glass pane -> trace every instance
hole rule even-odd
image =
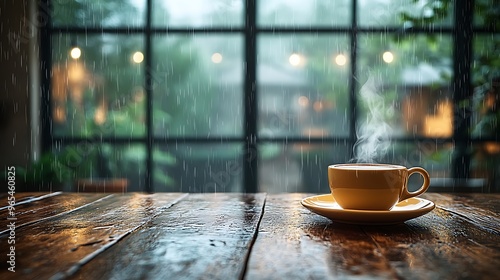
[[[499,5],[498,0],[474,0],[474,25],[479,27],[494,28],[498,31],[500,28],[500,20],[499,22],[500,15],[500,11],[497,6]]]
[[[293,136],[316,137],[336,135],[346,137],[349,133],[348,90],[349,58],[349,42],[346,35],[335,36],[327,35],[265,35],[258,38],[258,50],[259,54],[257,67],[259,131],[260,135],[265,137],[282,136]]]
[[[142,51],[143,47],[142,37],[129,35],[94,35],[82,36],[61,34],[53,37],[52,57],[53,61],[52,76],[52,109],[54,134],[60,136],[84,136],[97,135],[140,136],[144,134],[145,106],[145,95],[143,85]]]
[[[218,136],[240,136],[243,132],[243,68],[242,41],[240,36],[232,35],[210,36],[185,36],[156,37],[153,42],[153,68],[150,72],[153,78],[152,86],[154,93],[153,111],[154,131],[155,135],[167,137],[174,136],[197,136],[201,137]]]
[[[328,177],[327,172],[329,164],[344,163],[350,161],[350,145],[340,142],[333,144],[320,144],[298,143],[285,145],[281,144],[264,144],[259,147],[259,191],[270,193],[295,192],[322,193],[329,193]]]
[[[451,38],[447,36],[428,36],[418,35],[401,38],[377,34],[360,36],[359,45],[359,50],[357,86],[359,110],[358,129],[357,134],[359,139],[364,139],[359,147],[364,149],[365,156],[373,151],[372,146],[389,137],[396,136],[451,137],[453,126],[453,108],[451,96],[450,83],[452,72],[452,48]]]
[[[401,165],[405,166],[409,168],[415,166],[420,166],[426,169],[431,178],[439,178],[450,177],[451,162],[453,149],[453,145],[443,141],[437,141],[429,139],[423,141],[407,143],[389,143],[389,148],[381,157],[379,163],[387,163]]]
[[[90,181],[97,182],[106,179],[113,179],[117,181],[126,181],[126,187],[125,191],[144,191],[145,185],[144,181],[145,177],[145,165],[146,151],[145,146],[137,144],[129,145],[122,145],[102,143],[90,139],[71,145],[64,146],[56,145],[53,150],[57,156],[56,166],[64,180],[73,184],[70,191],[86,191],[80,186],[78,187],[75,182],[79,181]],[[92,191],[98,191],[93,188]]]
[[[480,143],[473,146],[472,150],[473,152],[473,156],[471,164],[471,177],[476,179],[475,186],[479,188],[478,192],[500,192],[500,143],[496,141],[490,141],[488,142]]]
[[[407,0],[378,0],[376,1],[358,1],[358,22],[360,26],[401,26],[408,28],[415,26],[424,27],[445,26],[451,26],[453,22],[453,1],[444,0],[444,1],[425,0],[421,1]]]
[[[174,145],[164,145],[155,147],[153,152],[154,190],[157,192],[179,192],[202,193],[229,192],[242,192],[243,164],[244,159],[255,155],[250,152],[244,153],[240,144],[178,144]]]
[[[381,156],[378,162],[383,163],[395,164],[404,166],[408,168],[419,166],[427,170],[431,178],[431,187],[436,186],[435,182],[439,182],[447,178],[451,177],[451,163],[453,154],[453,144],[442,141],[429,140],[419,141],[421,142],[395,143],[388,143],[389,147]],[[414,191],[421,185],[422,179],[418,176],[412,176],[410,179],[410,189]]]
[[[115,27],[120,26],[128,27],[133,26],[135,27],[144,25],[145,15],[145,10],[146,0],[78,0],[54,0],[50,2],[53,7],[52,18],[52,22],[54,26],[84,26],[88,27],[93,26]],[[42,6],[42,11],[45,10]]]
[[[472,66],[472,74],[474,87],[473,110],[473,126],[472,135],[476,138],[490,138],[500,139],[500,126],[499,128],[500,108],[500,35],[482,35],[475,37],[473,48],[474,52],[474,58]]]
[[[169,0],[153,0],[152,23],[154,26],[181,27],[227,27],[242,26],[244,22],[244,18],[243,14],[244,8],[244,0],[191,0],[187,1]]]
[[[259,25],[266,26],[344,26],[349,24],[351,20],[351,10],[352,0],[342,0],[338,1],[324,0],[311,1],[293,0],[260,0],[257,4],[257,21]]]

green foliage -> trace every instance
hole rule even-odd
[[[473,73],[473,85],[476,87],[491,81],[491,79],[500,75],[500,36],[491,35],[491,37],[486,38],[476,33],[474,42],[473,49],[475,55],[472,69]],[[421,27],[436,24],[448,16],[453,12],[452,6],[453,0],[427,0],[423,8],[433,10],[430,13],[415,15],[405,12],[400,12],[400,21],[410,26]],[[479,27],[490,28],[496,30],[500,29],[500,6],[494,4],[494,1],[488,0],[475,0],[473,8],[474,10],[474,25]],[[438,35],[431,34],[426,36],[427,44],[436,56],[430,57],[430,61],[436,61],[443,53],[443,47],[437,40]],[[411,40],[405,40],[406,36],[403,39],[403,44],[412,44]],[[421,0],[413,0],[415,4]],[[451,44],[447,45],[448,51],[451,46]],[[400,38],[395,39],[397,42]]]
[[[67,66],[74,62],[69,56],[69,49],[75,45],[82,49],[82,55],[78,61],[84,68],[86,73],[83,79],[84,92],[82,105],[74,104],[70,91],[66,103],[67,122],[55,128],[58,134],[84,137],[90,140],[61,148],[60,152],[54,151],[54,162],[63,166],[72,165],[72,172],[64,179],[68,181],[74,178],[89,178],[133,175],[137,173],[137,165],[145,162],[145,149],[138,149],[136,145],[114,145],[103,143],[98,139],[102,136],[141,137],[145,136],[145,102],[143,86],[143,69],[141,65],[133,63],[131,59],[133,52],[142,51],[143,40],[141,36],[104,34],[96,35],[61,35],[53,35],[53,53],[54,65]],[[111,26],[125,22],[130,22],[129,14],[139,14],[136,8],[127,0],[101,1],[59,1],[54,1],[53,24],[57,26]],[[106,100],[105,123],[96,122],[95,117],[102,100]],[[68,82],[69,91],[73,89]],[[81,146],[87,146],[84,151]]]
[[[53,10],[52,14],[53,18],[53,24],[56,26],[72,26],[76,25],[81,26],[91,26],[112,25],[117,22],[130,22],[130,15],[137,14],[136,8],[130,5],[130,0],[54,0],[52,2]]]
[[[472,77],[472,87],[475,91],[471,100],[464,100],[456,106],[462,112],[466,112],[472,108],[476,113],[476,118],[475,123],[470,131],[470,136],[479,138],[484,137],[499,137],[498,122],[500,118],[500,112],[497,105],[493,107],[487,99],[492,97],[498,99],[498,92],[493,93],[491,80],[500,78],[500,36],[491,34],[487,35],[482,35],[475,32],[473,42],[473,64],[471,65]],[[500,7],[496,1],[486,0],[475,0],[473,8],[474,10],[474,26],[496,30],[500,30]],[[422,27],[428,25],[432,25],[449,15],[452,11],[451,6],[453,2],[450,0],[441,0],[437,1],[428,1],[428,5],[433,9],[432,17],[424,17],[412,16],[406,13],[401,13],[401,20],[411,26],[415,26]],[[451,158],[451,154],[445,151],[437,151],[427,156],[426,161],[439,161]],[[474,153],[478,153],[481,158],[481,146],[472,148],[465,150],[460,150],[460,146],[455,147],[455,153],[463,155]],[[497,165],[494,161],[494,157],[489,156],[480,160],[483,163],[488,162],[484,168],[490,168]],[[430,46],[435,47],[434,43],[435,36],[427,36],[427,41]],[[472,164],[478,165],[478,160],[473,160]],[[440,51],[435,53],[439,55]]]
[[[404,23],[411,23],[411,26],[421,26],[432,25],[441,20],[445,19],[448,15],[451,10],[451,0],[428,0],[422,8],[421,10],[426,12],[424,13],[415,15],[405,11],[399,12],[400,21]],[[414,4],[422,1],[420,0],[413,0]]]
[[[215,88],[208,80],[207,70],[203,66],[200,61],[199,50],[192,36],[174,36],[159,40],[155,40],[153,52],[156,58],[153,72],[158,78],[154,86],[154,105],[155,129],[157,132],[167,131],[171,134],[193,135],[208,133],[210,128],[207,124],[207,116],[210,116],[211,112],[210,100],[215,92]]]
[[[62,135],[80,136],[95,140],[93,153],[84,156],[79,164],[79,172],[73,176],[97,177],[136,174],[139,165],[144,165],[146,158],[146,149],[140,145],[118,145],[99,142],[100,136],[135,137],[145,137],[146,129],[146,89],[151,90],[153,94],[153,132],[156,136],[167,135],[201,135],[210,133],[210,120],[206,117],[211,115],[215,88],[198,54],[204,46],[200,46],[192,35],[173,35],[153,37],[153,64],[151,69],[144,69],[144,63],[133,63],[131,59],[133,52],[143,51],[143,36],[129,35],[102,34],[98,35],[80,34],[62,34],[53,36],[53,55],[54,65],[67,65],[74,61],[69,56],[69,51],[75,44],[82,49],[82,55],[78,60],[85,68],[87,72],[83,102],[83,106],[73,104],[69,93],[66,105],[67,122],[56,127],[57,133]],[[98,1],[69,1],[54,1],[53,22],[55,26],[113,26],[131,22],[129,15],[141,13],[128,0]],[[167,149],[153,148],[154,180],[161,185],[172,186],[174,181],[168,174],[168,167],[176,164],[176,159]],[[103,97],[108,101],[105,122],[101,123],[95,120],[99,102]],[[170,16],[161,4],[153,9],[153,18],[160,17],[167,20]],[[150,76],[152,83],[145,85],[144,72]],[[77,150],[76,146],[66,146],[61,152]]]
[[[105,134],[108,134],[120,136],[135,137],[140,137],[145,135],[145,125],[144,125],[146,117],[145,106],[145,99],[143,98],[136,101],[131,101],[125,104],[118,110],[110,110],[107,118],[103,128],[110,128],[102,130]],[[95,132],[100,130],[92,130]]]
[[[475,18],[475,23],[478,25],[494,29],[498,31],[500,28],[500,6],[497,0],[474,0]]]
[[[59,184],[67,182],[73,178],[74,178],[74,170],[63,164],[62,156],[51,153],[44,153],[39,160],[27,166],[20,166],[16,167],[16,173],[23,182],[30,184],[35,184],[48,183]]]

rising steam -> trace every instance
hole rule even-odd
[[[377,85],[381,79],[376,77],[371,73],[366,83],[360,88],[360,101],[368,110],[366,119],[358,128],[356,132],[357,140],[353,148],[354,156],[353,161],[371,163],[379,161],[386,153],[390,146],[390,137],[392,130],[385,120],[385,118],[393,114],[393,107],[387,108],[382,97],[377,89]]]

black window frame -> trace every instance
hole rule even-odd
[[[471,127],[471,107],[459,107],[462,101],[470,98],[472,94],[471,75],[472,45],[475,34],[499,34],[492,28],[474,27],[473,22],[473,13],[474,1],[466,0],[458,0],[454,2],[453,27],[417,27],[403,30],[395,27],[358,27],[358,13],[357,0],[352,1],[350,26],[346,28],[338,27],[282,27],[278,26],[262,27],[257,24],[257,0],[246,0],[244,4],[244,25],[239,27],[173,28],[152,26],[152,0],[146,0],[146,21],[143,27],[118,28],[110,27],[52,27],[50,15],[40,30],[41,100],[41,125],[42,137],[41,141],[42,151],[50,151],[54,145],[75,144],[89,139],[81,137],[55,137],[52,132],[51,117],[50,81],[52,65],[51,56],[51,37],[55,34],[139,34],[144,35],[144,72],[144,83],[146,91],[146,136],[137,138],[121,137],[99,137],[98,142],[115,144],[138,143],[145,145],[147,153],[146,162],[145,191],[150,193],[155,191],[152,182],[153,159],[152,154],[153,146],[157,144],[228,143],[241,143],[245,152],[257,151],[260,145],[267,143],[309,143],[332,144],[346,141],[352,149],[356,141],[358,111],[357,87],[355,81],[357,74],[357,44],[359,34],[394,34],[403,32],[405,34],[432,34],[437,33],[450,35],[453,39],[453,77],[451,83],[455,113],[453,135],[448,138],[407,137],[392,139],[394,143],[433,141],[444,144],[449,143],[455,146],[451,173],[453,178],[464,179],[469,177],[471,159],[465,150],[472,145],[489,141],[498,141],[498,139],[472,138],[468,132]],[[258,119],[257,54],[257,43],[260,34],[348,34],[350,42],[350,67],[349,90],[350,134],[346,137],[259,137],[257,123]],[[244,94],[244,135],[240,137],[157,137],[153,135],[152,104],[152,88],[147,86],[154,82],[150,71],[152,64],[152,41],[154,36],[169,34],[217,34],[238,34],[244,36],[244,62],[246,66],[243,86]],[[259,191],[258,153],[253,152],[243,160],[243,190],[250,193]],[[46,13],[47,7],[51,7],[51,0],[41,0],[39,5],[40,13]]]

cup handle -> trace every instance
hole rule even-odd
[[[425,192],[428,188],[430,184],[430,177],[427,171],[424,169],[420,167],[413,167],[409,169],[408,170],[408,176],[407,178],[405,187],[404,187],[401,195],[399,201],[400,201],[413,197],[417,196]],[[408,178],[414,173],[418,173],[422,176],[424,180],[423,184],[417,191],[411,192],[408,191]]]

